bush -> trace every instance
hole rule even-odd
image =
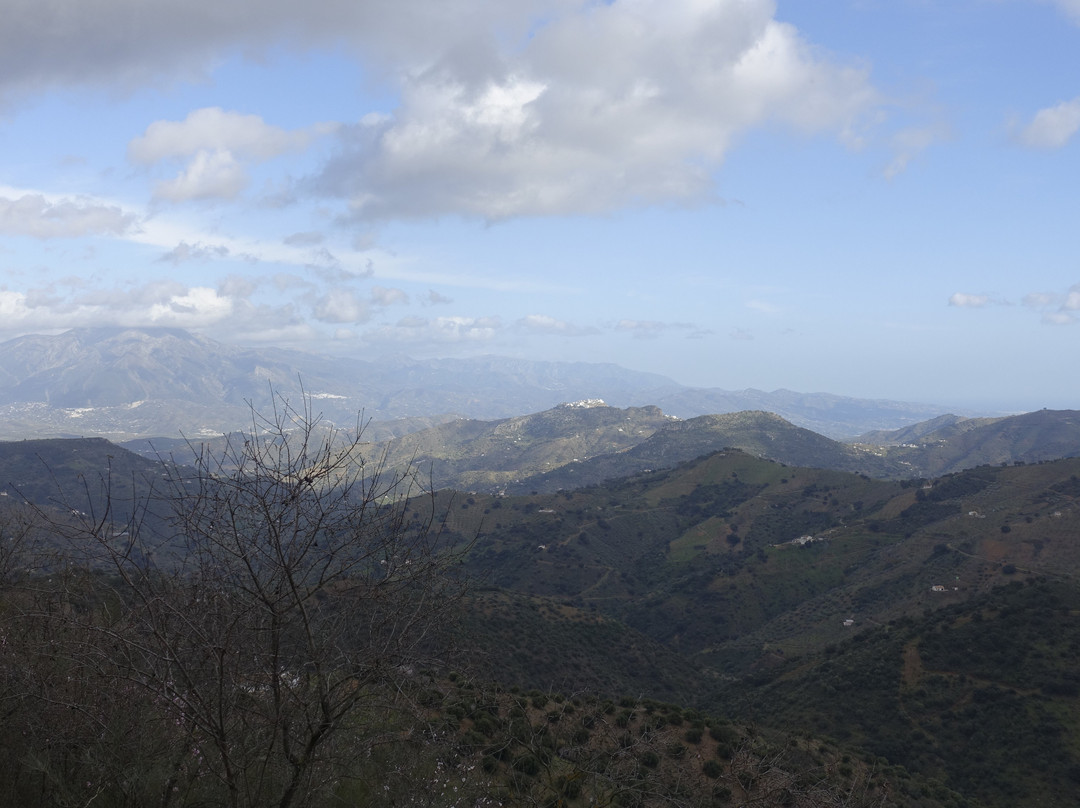
[[[533,777],[540,773],[541,767],[540,761],[534,756],[530,754],[525,754],[518,757],[513,763],[513,768],[518,771],[526,775]]]
[[[675,742],[668,745],[666,752],[667,752],[668,756],[674,759],[681,759],[685,757],[688,748],[683,744],[679,742]]]

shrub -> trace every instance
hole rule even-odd
[[[703,774],[707,777],[714,779],[720,776],[723,772],[723,768],[716,760],[710,760],[705,762],[702,768]]]

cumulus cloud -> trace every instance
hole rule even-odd
[[[629,204],[696,203],[713,197],[713,175],[737,139],[752,127],[778,122],[808,133],[830,132],[855,141],[862,117],[878,100],[863,69],[833,62],[808,45],[793,27],[775,20],[772,0],[623,0],[610,4],[584,4],[547,22],[518,50],[479,64],[448,59],[404,79],[401,106],[390,115],[371,116],[342,132],[340,150],[315,184],[318,189],[350,198],[356,217],[417,217],[458,214],[495,220],[518,216],[601,212]]]
[[[304,148],[312,136],[308,131],[287,131],[265,123],[260,116],[223,110],[217,106],[192,111],[184,121],[158,121],[149,125],[144,134],[133,139],[128,146],[128,158],[139,164],[151,164],[167,158],[185,157],[204,152],[224,152],[262,160],[269,159],[292,149]]]
[[[246,173],[240,163],[227,151],[199,151],[183,171],[174,179],[157,183],[154,194],[155,198],[176,202],[191,200],[216,198],[227,199],[235,198],[246,188],[248,181]]]
[[[1080,283],[1076,283],[1064,292],[1037,292],[1026,295],[1023,301],[1025,306],[1040,313],[1044,323],[1055,325],[1068,325],[1080,321]]]
[[[976,294],[962,293],[958,292],[950,296],[949,301],[950,306],[965,308],[981,308],[986,306],[991,302],[989,296],[982,294]]]
[[[157,121],[149,125],[143,135],[135,138],[128,145],[128,158],[137,164],[152,165],[161,161],[186,158],[186,165],[176,178],[157,184],[155,197],[175,202],[195,199],[218,198],[232,199],[245,189],[248,179],[241,160],[267,160],[291,150],[302,149],[316,136],[331,131],[333,126],[322,124],[303,130],[289,131],[267,124],[258,116],[209,107],[192,111],[184,121]]]
[[[130,326],[147,326],[160,325],[193,328],[236,325],[253,322],[264,316],[286,322],[296,319],[283,306],[274,311],[261,310],[248,300],[255,286],[233,279],[216,289],[200,285],[187,285],[174,280],[156,280],[138,285],[109,288],[92,288],[74,278],[27,290],[0,290],[0,331],[41,330],[110,324]]]
[[[327,323],[363,323],[371,320],[373,307],[384,308],[394,305],[403,305],[409,302],[409,296],[401,289],[374,286],[364,298],[356,291],[346,288],[335,286],[317,299],[313,307],[313,312],[316,319]]]
[[[233,314],[232,300],[207,287],[193,287],[179,294],[172,294],[168,300],[152,305],[148,313],[149,318],[154,324],[167,325],[182,325],[189,327],[214,323]]]
[[[1059,148],[1067,144],[1080,128],[1080,96],[1069,101],[1061,102],[1055,106],[1039,110],[1029,124],[1019,131],[1018,138],[1021,143],[1029,147],[1047,149]]]
[[[43,239],[54,238],[72,238],[93,235],[119,236],[134,230],[138,217],[119,207],[84,198],[70,198],[51,200],[40,194],[27,193],[14,198],[0,196],[0,232],[9,235],[25,235]]]
[[[362,323],[370,319],[370,309],[367,303],[359,298],[357,294],[350,290],[336,289],[322,296],[315,304],[313,313],[316,319],[322,322],[338,324],[345,323]]]
[[[315,0],[302,4],[273,0],[156,0],[151,14],[142,0],[83,0],[65,5],[65,25],[57,25],[51,4],[20,2],[0,27],[0,93],[60,85],[154,83],[204,72],[226,53],[262,54],[283,43],[301,49],[343,42],[372,75],[397,85],[399,107],[367,116],[341,132],[336,156],[304,189],[349,199],[354,217],[377,219],[461,215],[496,220],[519,216],[594,213],[635,205],[698,203],[715,198],[714,175],[738,140],[755,127],[779,123],[806,133],[828,133],[854,145],[880,102],[864,66],[842,63],[806,41],[793,26],[775,20],[776,0],[515,0],[460,0],[377,3]],[[178,175],[158,185],[157,197],[170,202],[237,197],[248,184],[244,164],[300,147],[330,127],[285,132],[255,116],[213,107],[193,111],[184,121],[156,121],[129,144],[130,159],[142,165],[184,160]]]

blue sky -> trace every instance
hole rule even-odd
[[[818,391],[988,409],[1077,408],[1080,342],[1080,0],[832,0],[822,3],[751,0],[397,0],[386,2],[251,0],[59,0],[55,3],[0,0],[0,339],[89,325],[180,326],[229,342],[364,356],[440,357],[486,354],[616,363],[698,386]]]

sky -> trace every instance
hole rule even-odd
[[[610,362],[702,387],[822,392],[998,411],[1080,407],[1080,0],[305,0],[0,0],[0,339],[101,325],[182,327],[233,344],[283,347],[366,358],[501,355],[534,359]]]

